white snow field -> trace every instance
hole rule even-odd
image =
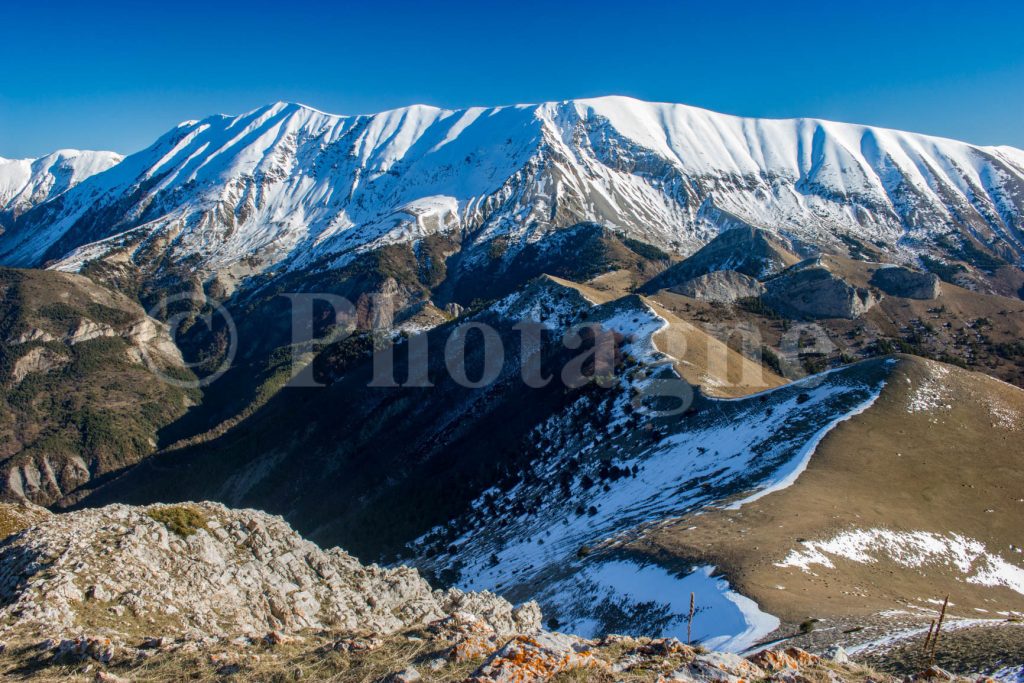
[[[335,116],[299,104],[277,103],[237,116],[217,116],[182,123],[147,148],[63,194],[62,201],[39,209],[0,239],[0,260],[11,265],[30,265],[61,257],[60,268],[71,270],[124,244],[137,257],[140,243],[170,235],[172,262],[193,258],[211,273],[247,258],[263,267],[326,268],[345,262],[353,253],[394,241],[414,241],[433,232],[464,236],[477,243],[506,234],[514,247],[538,239],[551,230],[591,219],[681,254],[690,253],[722,229],[722,214],[819,243],[834,243],[843,232],[876,241],[909,258],[916,245],[960,227],[1024,254],[1016,228],[1024,209],[1024,152],[1008,147],[981,147],[946,139],[865,126],[810,119],[770,120],[733,117],[679,104],[650,103],[623,97],[603,98],[453,111],[418,105],[367,116]]]

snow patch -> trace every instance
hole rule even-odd
[[[920,568],[930,566],[950,566],[965,576],[968,583],[992,587],[1002,586],[1024,595],[1024,569],[1005,560],[1000,556],[990,552],[982,542],[955,533],[943,534],[921,531],[897,531],[881,528],[855,529],[843,532],[828,540],[803,542],[800,549],[791,551],[781,563],[776,564],[780,567],[795,567],[809,573],[813,565],[834,569],[833,559],[838,558],[864,564],[872,564],[886,558],[905,568]]]
[[[929,376],[922,381],[911,396],[907,408],[907,412],[911,413],[951,408],[950,402],[952,398],[951,391],[946,381],[950,373],[948,368],[935,363],[927,363],[926,365]]]
[[[775,471],[771,480],[765,483],[761,489],[749,496],[726,507],[726,509],[734,510],[777,491],[787,488],[795,483],[798,478],[806,469],[821,440],[839,424],[861,414],[873,405],[881,393],[884,382],[873,395],[847,413],[841,415],[814,434],[801,450],[792,460]]]
[[[755,602],[731,590],[727,581],[714,575],[714,566],[698,566],[686,575],[677,575],[657,565],[617,559],[602,562],[582,570],[566,581],[549,587],[550,603],[564,617],[558,627],[588,637],[595,637],[609,631],[641,634],[652,625],[659,633],[686,641],[691,591],[695,597],[696,610],[692,625],[692,640],[712,649],[738,652],[748,648],[781,624],[777,618],[760,610]]]

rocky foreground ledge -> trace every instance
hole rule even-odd
[[[676,640],[609,636],[597,641],[542,630],[540,609],[534,602],[515,607],[495,594],[432,589],[414,569],[365,566],[339,548],[324,550],[300,537],[281,518],[250,510],[232,510],[210,502],[167,506],[134,507],[119,505],[55,515],[34,507],[0,506],[0,532],[14,532],[0,546],[0,674],[14,679],[51,680],[235,680],[432,681],[793,681],[885,681],[894,679],[849,662],[840,650],[827,659],[793,648],[761,651],[747,658],[690,647]],[[921,674],[931,679],[954,678],[938,669]]]

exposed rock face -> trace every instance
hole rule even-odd
[[[799,318],[838,318],[853,319],[859,317],[877,303],[875,296],[868,290],[853,286],[816,260],[810,260],[793,267],[766,284],[765,303],[784,315]]]
[[[0,639],[33,631],[41,636],[88,632],[117,637],[138,636],[159,629],[161,635],[262,635],[271,630],[286,634],[312,629],[366,631],[384,635],[461,611],[477,617],[500,635],[539,631],[541,613],[533,602],[517,608],[493,594],[433,590],[415,569],[365,566],[339,548],[324,550],[297,535],[282,519],[252,510],[230,510],[214,503],[135,507],[119,505],[50,516],[0,546]],[[174,518],[189,520],[184,536],[172,530]]]
[[[941,290],[940,281],[936,274],[915,271],[899,266],[885,266],[876,271],[872,277],[871,284],[891,296],[925,300],[937,298]]]
[[[794,252],[794,248],[781,237],[759,228],[743,224],[724,231],[690,257],[664,271],[645,285],[642,289],[647,292],[655,292],[661,289],[674,287],[700,276],[717,271],[734,271],[753,278],[760,279],[773,275],[798,262],[799,258]]]
[[[11,371],[11,376],[14,383],[18,384],[29,374],[35,372],[46,372],[67,362],[69,359],[63,355],[45,347],[33,347],[26,353],[16,360]]]
[[[765,291],[763,285],[753,278],[733,270],[725,270],[710,273],[696,277],[670,289],[670,290],[699,300],[722,303],[730,303],[742,298],[760,296]]]

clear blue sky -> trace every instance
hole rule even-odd
[[[735,114],[775,117],[812,116],[895,127],[990,144],[1024,145],[1024,2],[903,1],[830,3],[740,2],[657,2],[645,0],[570,2],[322,2],[246,0],[213,6],[188,0],[171,3],[1,0],[0,17],[0,157],[36,156],[63,146],[136,152],[179,121],[219,113],[239,113],[276,100],[300,101],[333,113],[367,113],[414,103],[453,107],[544,101],[611,94],[686,103]]]

